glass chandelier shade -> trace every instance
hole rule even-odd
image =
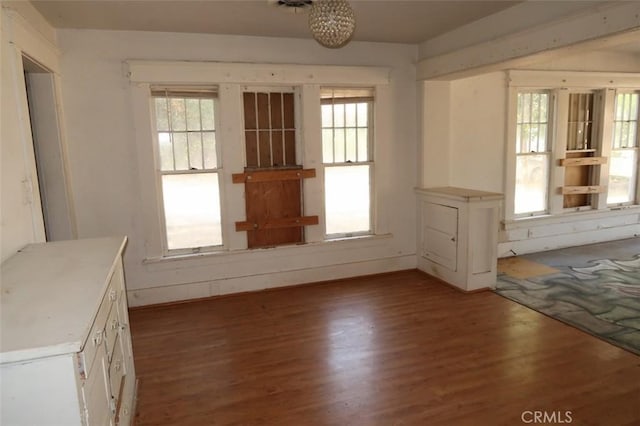
[[[347,44],[351,39],[354,33],[356,25],[355,15],[353,10],[347,0],[317,0],[312,3],[309,15],[309,27],[315,40],[323,46],[330,48],[340,48]]]

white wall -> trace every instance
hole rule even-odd
[[[494,192],[503,192],[506,106],[506,84],[504,72],[496,72],[488,74],[459,80],[451,82],[451,173],[451,185]]]
[[[73,178],[72,185],[77,207],[78,237],[124,234],[129,235],[129,245],[124,256],[131,305],[141,305],[374,273],[415,267],[415,202],[412,188],[417,180],[415,154],[417,150],[417,134],[415,64],[417,47],[408,45],[365,43],[353,43],[340,50],[326,49],[309,40],[187,34],[62,30],[58,34],[62,57],[63,90],[69,141],[69,155]],[[141,204],[141,182],[139,178],[135,123],[133,117],[130,85],[123,64],[126,59],[218,61],[231,62],[381,66],[392,68],[388,93],[391,103],[388,115],[381,117],[392,137],[377,144],[387,144],[387,155],[376,158],[376,166],[381,173],[379,202],[393,209],[383,225],[389,234],[361,240],[311,244],[305,246],[234,252],[165,261],[144,261],[153,250],[146,245],[144,228],[146,219],[140,212],[150,210]],[[223,148],[244,149],[239,141],[227,141]],[[243,170],[225,170],[226,174]]]
[[[444,81],[426,81],[421,83],[421,140],[425,142],[420,146],[419,165],[420,174],[419,186],[428,186],[433,187],[450,185],[451,177],[450,165],[451,161],[451,129],[452,125],[451,116],[451,83]]]

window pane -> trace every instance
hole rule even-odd
[[[627,146],[630,147],[636,147],[638,138],[637,137],[637,122],[633,122],[629,123],[629,129],[630,139]]]
[[[187,129],[193,131],[197,131],[201,130],[200,119],[200,99],[186,99],[186,109]]]
[[[217,173],[202,173],[198,174],[174,175],[162,175],[164,206],[168,246],[170,250],[218,245],[222,244],[220,205],[218,178]]]
[[[538,212],[547,211],[548,168],[548,159],[547,155],[522,155],[517,157],[516,169],[515,214]]]
[[[338,105],[333,105],[334,113],[334,126],[337,127],[344,127],[345,123],[344,118],[344,104],[336,104]]]
[[[547,151],[547,133],[548,129],[547,128],[547,124],[541,124],[540,123],[539,128],[538,153],[539,152],[543,152]]]
[[[547,148],[546,139],[548,107],[549,96],[545,93],[519,93],[517,99],[516,144],[516,153],[546,152]]]
[[[356,166],[325,167],[325,196],[326,234],[345,234],[359,232],[366,232],[370,230],[370,192],[369,165],[360,165]]]
[[[155,98],[156,118],[156,126],[157,130],[162,131],[168,131],[169,129],[168,113],[167,106],[167,102],[166,98]]]
[[[345,135],[346,137],[346,161],[350,161],[353,162],[357,161],[356,144],[356,129],[352,128],[348,128]]]
[[[212,99],[201,99],[201,110],[202,126],[202,130],[215,130],[214,102]]]
[[[368,128],[360,128],[357,130],[358,148],[358,161],[370,161],[368,150]]]
[[[524,94],[522,93],[518,93],[517,98],[517,114],[516,119],[517,123],[522,123],[523,121],[523,112]]]
[[[346,120],[346,127],[355,127],[356,125],[356,104],[346,104],[345,106]]]
[[[638,116],[639,102],[640,95],[637,93],[633,94],[630,94],[631,99],[630,104],[630,116],[632,120],[637,120]]]
[[[323,163],[331,163],[334,161],[333,156],[333,129],[323,129],[322,132],[323,156]]]
[[[533,93],[531,97],[531,122],[534,123],[538,123],[540,120],[540,95],[537,93]]]
[[[608,190],[607,200],[607,204],[611,204],[626,203],[634,201],[635,181],[636,150],[613,150],[611,153]]]
[[[368,125],[368,104],[366,103],[361,103],[357,104],[357,126],[360,127],[367,127]]]
[[[591,139],[593,104],[593,93],[573,93],[569,95],[569,117],[567,139],[567,150],[580,150],[592,148],[591,143]]]
[[[189,162],[189,168],[199,170],[203,169],[203,149],[201,133],[197,132],[198,133],[189,133],[188,136]]]
[[[333,125],[333,116],[332,105],[325,104],[321,106],[322,116],[322,127],[332,127]]]
[[[548,94],[540,94],[540,122],[545,123],[547,123],[548,119]]]
[[[204,157],[204,167],[207,169],[213,169],[218,167],[217,160],[217,156],[215,142],[215,132],[203,132],[202,134]]]
[[[161,170],[174,170],[173,157],[173,151],[171,141],[170,133],[160,132],[158,135],[160,162]]]
[[[531,116],[530,112],[531,112],[530,108],[531,104],[531,94],[527,93],[526,92],[523,96],[523,113],[522,115],[523,119],[522,121],[527,123],[531,122]]]
[[[173,142],[175,163],[175,170],[189,170],[189,158],[187,140],[186,133],[172,133]]]
[[[185,99],[179,98],[172,98],[168,100],[170,104],[171,126],[173,131],[186,131],[186,118],[185,103]]]
[[[344,129],[334,129],[334,162],[345,162],[345,133]]]

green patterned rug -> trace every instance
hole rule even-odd
[[[580,261],[581,266],[550,264],[561,272],[525,279],[518,279],[505,274],[499,275],[495,291],[500,295],[601,338],[613,344],[640,355],[640,254],[632,254],[627,258]],[[638,253],[636,240],[629,246]],[[554,258],[547,254],[545,263]],[[568,259],[562,259],[566,264]],[[544,260],[545,256],[538,256]]]

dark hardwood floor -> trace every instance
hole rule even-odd
[[[579,425],[640,425],[640,357],[490,292],[463,294],[417,271],[404,272],[132,310],[130,314],[137,374],[139,379],[136,425],[437,425],[517,425],[534,419],[535,411],[546,412],[546,420]]]

